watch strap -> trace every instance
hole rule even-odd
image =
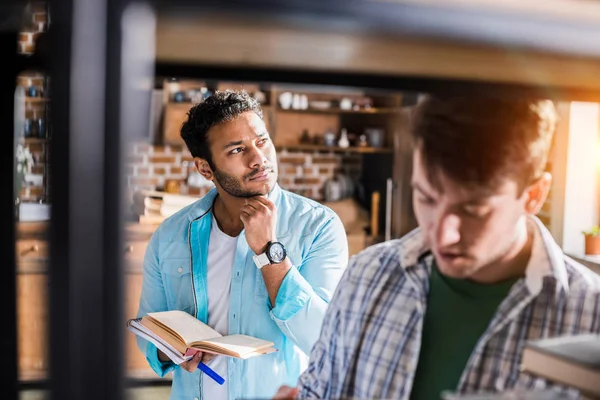
[[[253,260],[255,264],[258,269],[262,269],[265,266],[271,264],[271,263],[266,253],[261,253],[261,254],[253,256]]]

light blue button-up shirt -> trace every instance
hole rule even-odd
[[[348,262],[348,244],[344,228],[338,216],[330,209],[316,202],[283,190],[277,186],[268,195],[277,207],[277,238],[286,248],[288,257],[293,265],[281,284],[274,307],[270,303],[262,274],[256,267],[252,258],[254,254],[247,244],[244,230],[238,237],[232,272],[229,313],[229,334],[246,334],[274,342],[278,352],[243,360],[228,358],[228,379],[229,399],[252,398],[271,398],[282,384],[294,386],[307,365],[309,354],[319,335],[325,311]],[[212,220],[212,207],[218,192],[214,189],[206,196],[165,220],[154,233],[147,248],[144,261],[143,284],[138,313],[138,317],[150,312],[179,309],[189,313],[206,323],[208,319],[207,278],[207,256]],[[174,370],[171,399],[201,399],[202,379],[209,379],[198,372],[190,373],[170,362],[161,363],[155,346],[138,337],[138,345],[154,371],[161,377]]]

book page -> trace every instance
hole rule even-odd
[[[202,341],[202,344],[212,345],[216,347],[223,348],[239,357],[244,357],[244,355],[274,346],[274,343],[246,335],[236,334]]]
[[[145,326],[141,324],[140,319],[133,319],[128,322],[127,329],[144,339],[152,343],[172,360],[177,365],[192,358],[191,355],[186,354],[182,356],[177,350],[164,341]]]
[[[179,334],[188,345],[193,342],[194,342],[221,337],[222,335],[196,318],[180,310],[171,310],[162,312],[148,313],[148,315],[160,323],[166,326]]]

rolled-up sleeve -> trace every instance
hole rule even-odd
[[[278,292],[274,306],[270,312],[271,317],[276,323],[284,334],[294,342],[304,353],[309,354],[319,335],[328,304],[334,293],[348,262],[348,242],[344,227],[338,216],[334,214],[323,226],[315,236],[309,251],[299,267],[292,266],[283,280]]]
[[[143,267],[143,282],[137,317],[141,317],[149,312],[163,311],[167,310],[167,305],[157,253],[159,240],[157,231],[152,236],[146,249]],[[138,347],[145,356],[151,368],[161,377],[173,370],[176,366],[173,362],[163,362],[159,359],[157,346],[138,336],[136,338]]]

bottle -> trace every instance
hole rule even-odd
[[[292,104],[292,108],[295,109],[301,109],[301,99],[299,94],[294,94],[293,97]]]
[[[42,138],[42,139],[46,137],[46,127],[44,119],[41,117],[39,118],[38,118],[36,122],[37,124],[37,132],[38,138]]]
[[[50,139],[52,136],[52,129],[51,110],[50,103],[46,103],[45,116],[45,123],[46,121],[45,128],[46,128],[45,137],[46,139]]]
[[[307,129],[304,129],[300,138],[300,143],[303,144],[309,144],[311,143],[311,139],[309,133]]]
[[[32,134],[32,120],[28,118],[27,117],[24,121],[23,128],[23,134],[25,138],[30,138]]]
[[[346,127],[341,130],[340,138],[338,142],[338,146],[342,148],[348,148],[349,146],[349,141]]]
[[[324,135],[324,142],[325,146],[331,147],[335,146],[336,137],[331,128],[327,130]]]
[[[37,92],[37,87],[33,85],[30,85],[28,88],[27,93],[29,97],[37,97],[38,91]]]

